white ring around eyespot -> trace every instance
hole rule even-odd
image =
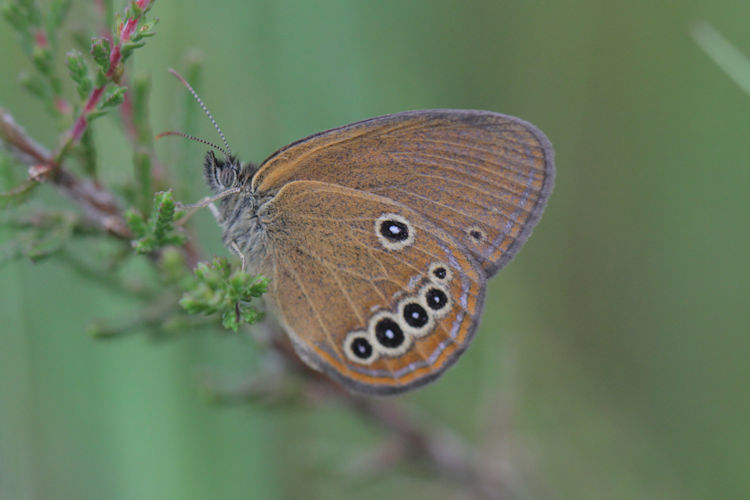
[[[444,317],[449,313],[453,306],[454,302],[449,289],[439,283],[431,282],[420,289],[420,295],[427,305],[427,311],[437,319]],[[444,292],[447,298],[447,303],[442,309],[438,310],[433,309],[428,305],[426,296],[427,292],[431,288],[437,288]]]
[[[449,266],[442,262],[434,262],[429,266],[428,271],[428,276],[430,280],[436,283],[441,284],[446,284],[451,281],[453,277],[453,273]],[[446,274],[445,278],[438,278],[433,272],[438,268],[442,268],[445,270]]]
[[[432,332],[435,326],[435,316],[432,311],[427,305],[424,294],[420,293],[414,296],[405,297],[399,304],[397,309],[399,319],[403,321],[402,329],[403,329],[405,333],[417,338],[423,337]],[[428,321],[422,328],[415,328],[408,324],[404,318],[404,310],[407,303],[416,303],[423,307],[427,314]]]
[[[407,329],[408,327],[400,317],[393,314],[388,311],[380,311],[372,316],[369,322],[368,329],[368,335],[374,348],[381,354],[389,356],[399,356],[408,351],[412,344],[412,337]],[[379,343],[376,336],[375,327],[378,321],[386,317],[394,321],[401,329],[404,336],[404,340],[402,344],[395,348],[386,347]]]
[[[388,250],[400,250],[414,243],[415,239],[415,230],[411,223],[404,217],[398,214],[390,213],[383,213],[375,222],[375,232],[381,244]],[[381,234],[381,224],[388,220],[394,220],[403,224],[407,227],[408,235],[406,239],[402,241],[391,241]]]
[[[379,352],[373,338],[369,337],[367,332],[361,331],[355,331],[348,333],[344,340],[343,347],[344,352],[348,359],[359,364],[369,365],[379,357]],[[363,338],[372,346],[372,352],[369,358],[363,359],[355,356],[351,350],[351,344],[358,338]]]

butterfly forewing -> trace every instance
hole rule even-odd
[[[323,182],[295,181],[285,185],[258,214],[265,227],[273,264],[271,298],[300,355],[309,363],[356,390],[377,393],[399,392],[436,378],[465,349],[475,329],[484,294],[484,270],[469,256],[464,255],[450,235],[404,204],[367,192]]]
[[[348,187],[382,196],[410,207],[441,228],[476,258],[489,274],[493,274],[516,254],[541,214],[552,187],[554,174],[552,149],[544,134],[530,124],[516,118],[487,111],[433,110],[400,113],[372,119],[317,134],[280,150],[265,161],[253,180],[253,190],[262,193],[272,193],[293,180],[315,180]]]

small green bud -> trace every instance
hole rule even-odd
[[[76,89],[80,98],[83,100],[87,97],[91,90],[93,85],[89,75],[88,69],[83,58],[83,56],[78,50],[73,50],[68,52],[66,62],[71,79],[76,83]]]
[[[91,53],[97,65],[106,73],[109,69],[110,62],[111,44],[108,39],[102,37],[98,38],[92,39],[91,48]]]

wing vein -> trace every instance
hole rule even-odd
[[[306,300],[314,312],[315,316],[323,331],[329,343],[336,349],[337,347],[332,338],[330,332],[323,321],[319,312],[314,302],[311,300],[302,280],[292,266],[286,267],[290,273],[293,274]],[[276,257],[277,265],[282,262]]]

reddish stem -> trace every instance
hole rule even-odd
[[[68,138],[61,149],[63,151],[72,144],[78,141],[87,127],[88,123],[87,117],[97,106],[104,92],[106,86],[106,82],[105,85],[95,88],[90,94],[80,115],[75,121],[68,134]],[[109,67],[106,76],[109,81],[113,78],[122,59],[122,44],[129,42],[133,34],[137,28],[140,16],[125,19],[120,30],[120,35],[118,43],[111,49],[110,56]],[[140,9],[145,10],[152,0],[137,0],[137,4]]]
[[[94,89],[89,97],[87,102],[84,108],[84,113],[88,114],[95,109],[97,103],[101,97],[104,91],[104,86]]]
[[[108,71],[105,76],[109,79],[111,79],[115,72],[118,64],[120,63],[121,57],[121,40],[118,44],[113,47],[110,54],[110,66]]]

